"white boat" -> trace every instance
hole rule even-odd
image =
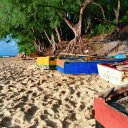
[[[115,63],[111,64],[98,64],[98,72],[100,77],[107,81],[116,85],[127,85],[128,83],[128,61],[124,61],[124,62]]]

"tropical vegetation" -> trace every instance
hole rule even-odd
[[[113,31],[117,31],[121,25],[127,24],[128,20],[128,0],[71,0],[0,0],[0,37],[2,38],[9,34],[11,34],[13,38],[17,38],[20,50],[20,51],[24,51],[26,48],[28,54],[35,50],[39,53],[43,54],[48,47],[52,47],[54,52],[56,50],[57,46],[61,41],[68,40],[69,44],[67,49],[69,49],[72,44],[76,45],[81,42],[81,35],[86,34],[91,36],[104,33],[108,33]]]

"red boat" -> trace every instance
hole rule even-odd
[[[95,116],[96,122],[96,128],[128,128],[128,85],[126,86],[124,86],[110,89],[107,91],[103,93],[98,94],[94,99]]]

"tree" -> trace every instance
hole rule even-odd
[[[71,39],[69,43],[69,48],[68,46],[67,52],[69,52],[70,46],[75,45],[73,46],[80,44],[78,43],[82,43],[81,36],[83,32],[88,32],[89,30],[102,23],[116,25],[127,21],[127,8],[128,4],[126,0],[122,0],[120,3],[120,0],[116,2],[113,0],[1,0],[0,3],[0,20],[1,18],[0,27],[0,36],[2,37],[7,35],[8,34],[13,34],[11,35],[19,39],[18,40],[18,41],[26,43],[26,42],[31,43],[35,46],[35,48],[39,53],[43,53],[47,48],[48,47],[53,47],[55,51],[57,47],[57,42],[61,42],[62,40]],[[72,36],[74,33],[74,39]],[[73,52],[73,49],[70,51]],[[71,30],[68,29],[70,28]]]
[[[48,42],[45,36],[44,31],[45,29],[49,31],[46,32],[50,33],[57,24],[55,20],[53,21],[55,22],[51,22],[51,18],[53,18],[49,16],[54,14],[47,14],[47,13],[49,10],[49,8],[41,7],[43,6],[47,6],[47,1],[44,0],[43,3],[44,5],[39,5],[42,4],[42,2],[38,0],[34,1],[34,0],[29,1],[29,0],[26,1],[22,0],[1,0],[0,3],[1,8],[0,9],[1,14],[0,15],[1,20],[0,25],[1,31],[0,33],[1,37],[6,36],[6,35],[11,33],[11,34],[19,39],[17,40],[21,42],[25,42],[29,41],[29,43],[33,43],[37,51],[41,53],[48,44]]]

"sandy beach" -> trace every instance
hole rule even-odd
[[[103,80],[97,75],[64,75],[57,71],[53,70],[45,70],[38,68],[33,60],[21,60],[17,59],[9,58],[4,59],[0,58],[0,128],[4,127],[5,128],[95,128],[94,109],[93,105],[93,101],[94,95],[111,87],[115,86]]]

